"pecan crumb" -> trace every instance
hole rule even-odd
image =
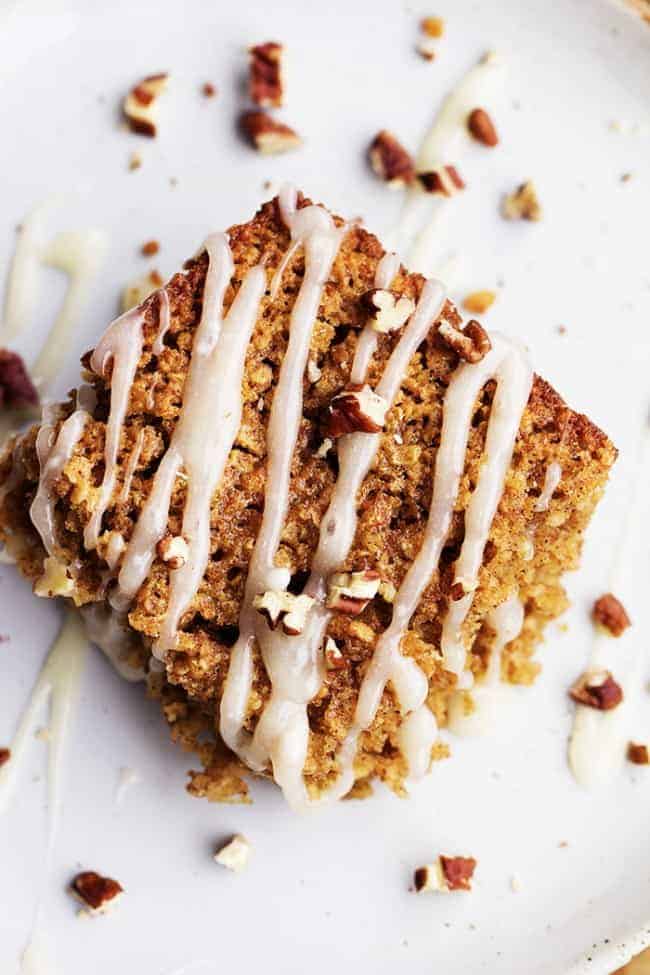
[[[167,73],[159,73],[146,77],[131,89],[123,101],[123,114],[132,132],[150,137],[155,137],[157,133],[156,108],[158,98],[166,88],[169,77]]]
[[[436,54],[435,43],[434,39],[428,36],[426,36],[420,40],[416,46],[416,51],[424,60],[429,61],[435,60]]]
[[[493,147],[497,145],[499,141],[495,126],[487,112],[481,108],[475,108],[469,115],[467,121],[467,126],[470,133],[475,140],[488,147]]]
[[[280,43],[268,42],[249,47],[249,97],[254,104],[264,108],[276,108],[281,107],[283,99],[282,61],[283,47]]]
[[[480,290],[471,293],[466,296],[463,302],[463,307],[468,311],[474,314],[484,314],[492,305],[496,299],[496,292],[491,290]]]
[[[134,171],[140,168],[142,164],[142,158],[138,152],[132,152],[129,158],[128,165],[129,171]]]
[[[213,98],[217,94],[217,90],[215,86],[210,82],[205,82],[202,86],[201,91],[203,95],[207,98]]]
[[[352,572],[336,573],[331,576],[328,583],[327,607],[336,611],[353,616],[359,615],[378,593],[381,581],[379,573],[371,569],[365,569],[360,571]]]
[[[415,169],[412,157],[391,132],[387,130],[381,130],[374,138],[368,149],[368,157],[372,171],[391,188],[398,188],[412,183],[415,177]]]
[[[38,405],[39,397],[22,358],[18,354],[7,349],[0,348],[0,408],[21,408]]]
[[[531,221],[539,221],[542,217],[542,210],[534,184],[530,180],[519,185],[515,191],[504,198],[502,209],[503,216],[508,220],[523,219]]]
[[[11,752],[9,748],[3,747],[0,750],[0,767],[7,763],[11,757]]]
[[[444,32],[444,21],[442,18],[434,16],[430,16],[422,19],[420,25],[421,30],[426,36],[434,38],[439,38],[443,36]]]
[[[157,544],[156,551],[159,558],[167,564],[170,569],[175,570],[183,567],[186,563],[189,556],[189,548],[186,539],[181,535],[175,536],[168,532]]]
[[[650,745],[646,743],[641,743],[630,741],[627,750],[627,759],[634,764],[641,765],[646,765],[650,764]]]
[[[346,665],[345,658],[336,642],[332,638],[328,636],[325,641],[324,654],[326,669],[329,671],[336,671],[345,669]]]
[[[465,189],[466,185],[455,166],[449,165],[445,165],[431,171],[423,172],[418,173],[418,180],[425,191],[429,193],[438,194],[450,197]]]
[[[618,706],[623,699],[623,690],[613,677],[610,671],[605,670],[593,671],[583,673],[570,689],[569,694],[574,701],[597,710],[610,710]]]
[[[251,852],[251,844],[244,835],[236,834],[224,845],[217,850],[214,855],[214,861],[236,873],[242,872],[247,867]]]
[[[374,331],[382,333],[387,333],[401,328],[412,314],[415,308],[414,300],[387,289],[379,289],[375,288],[365,293],[362,297],[362,301],[370,313],[370,324]]]
[[[343,435],[355,432],[376,433],[382,431],[388,406],[386,401],[366,384],[347,387],[333,398],[328,408],[328,413],[326,423],[326,432],[330,438],[336,438]]]
[[[620,637],[625,630],[631,625],[631,621],[623,605],[613,594],[608,593],[601,596],[594,604],[592,612],[592,617],[597,624],[605,629],[614,637]]]
[[[452,348],[462,360],[472,363],[480,362],[491,349],[491,343],[488,334],[477,320],[470,320],[462,330],[452,325],[444,319],[439,324],[438,333],[448,346]]]
[[[284,633],[291,636],[300,635],[306,624],[308,615],[314,602],[313,598],[305,594],[296,595],[284,590],[267,590],[262,594],[256,595],[253,600],[253,607],[261,613],[267,620],[269,626],[273,631],[281,622]]]
[[[149,240],[142,244],[141,249],[141,254],[147,257],[156,255],[160,249],[160,243],[156,240]]]
[[[105,877],[93,871],[83,871],[75,876],[71,883],[71,891],[92,913],[105,911],[107,907],[112,905],[123,892],[122,886],[112,878]]]
[[[441,854],[433,863],[417,868],[414,873],[414,887],[417,892],[436,892],[445,893],[453,891],[471,891],[471,883],[477,863],[476,859],[469,857],[449,857]]]
[[[245,112],[240,117],[240,126],[243,133],[253,147],[263,154],[272,155],[292,150],[300,146],[302,141],[299,135],[291,128],[285,124],[277,121],[264,112],[254,110]]]

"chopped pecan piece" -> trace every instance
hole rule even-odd
[[[468,130],[475,140],[488,147],[493,147],[497,145],[499,141],[495,127],[488,113],[483,108],[475,108],[469,115],[467,121]]]
[[[283,101],[282,59],[283,53],[283,46],[273,41],[249,47],[249,97],[253,103],[263,108],[280,107]]]
[[[270,628],[275,629],[280,622],[284,632],[288,635],[297,635],[302,632],[306,623],[307,616],[315,600],[305,594],[296,595],[284,590],[268,590],[262,594],[255,596],[253,600],[253,607],[266,617]]]
[[[474,314],[484,314],[492,305],[496,298],[496,292],[489,290],[482,290],[468,294],[463,302],[463,308]]]
[[[354,616],[359,615],[376,595],[379,590],[381,580],[378,572],[370,569],[353,572],[336,573],[330,577],[328,586],[327,607],[339,612]]]
[[[599,710],[610,710],[618,706],[623,701],[623,690],[613,677],[610,671],[604,670],[592,671],[583,673],[570,689],[569,693],[572,699],[578,703]]]
[[[414,887],[417,892],[438,892],[445,893],[453,891],[471,891],[471,883],[477,862],[474,858],[459,857],[448,857],[441,854],[435,862],[416,869],[414,873]]]
[[[415,307],[414,300],[390,290],[376,288],[364,293],[363,300],[371,315],[369,322],[374,331],[382,333],[388,333],[401,328],[412,314]]]
[[[476,363],[482,360],[492,347],[488,334],[476,320],[470,320],[461,331],[443,319],[440,323],[438,330],[440,336],[458,355],[462,359],[470,363]]]
[[[247,865],[251,854],[251,845],[247,838],[241,834],[237,834],[232,837],[228,843],[218,849],[214,855],[214,861],[234,872],[239,873],[243,871]]]
[[[439,38],[443,36],[444,30],[444,21],[442,18],[434,16],[430,16],[422,19],[420,23],[421,31],[427,36],[433,38]]]
[[[508,220],[523,219],[531,221],[539,221],[542,217],[542,209],[534,185],[531,180],[521,184],[515,191],[504,198],[502,209],[503,216]]]
[[[11,757],[11,752],[9,748],[3,747],[0,750],[0,767],[7,763]]]
[[[212,98],[216,96],[217,92],[215,85],[210,82],[205,82],[202,86],[201,91],[205,98]]]
[[[166,72],[147,76],[134,87],[125,98],[123,104],[123,113],[131,131],[150,137],[155,137],[157,131],[156,108],[158,96],[165,90],[169,76]]]
[[[240,118],[240,125],[243,132],[253,147],[263,154],[277,154],[292,150],[300,146],[302,142],[301,138],[292,128],[272,118],[263,111],[247,111]]]
[[[592,612],[592,617],[597,624],[605,629],[614,637],[620,637],[625,630],[631,625],[631,621],[622,603],[611,592],[603,595],[595,602]]]
[[[451,197],[464,189],[466,185],[455,166],[449,165],[445,165],[431,171],[418,173],[418,179],[426,192],[443,195],[447,197]]]
[[[641,765],[650,765],[650,745],[647,743],[639,743],[630,741],[628,745],[627,756],[628,760],[634,764]]]
[[[345,658],[337,644],[332,638],[328,636],[325,641],[324,654],[326,669],[332,671],[340,670],[346,668],[346,663]]]
[[[99,913],[104,911],[115,903],[116,899],[123,893],[123,888],[118,882],[111,878],[103,876],[93,871],[83,871],[74,877],[70,886],[71,891],[92,913]]]
[[[429,36],[424,36],[418,43],[416,47],[416,51],[424,60],[431,61],[435,60],[436,52],[435,40]]]
[[[0,349],[0,408],[20,408],[38,405],[39,397],[23,361],[18,354],[7,349]]]
[[[381,130],[374,138],[368,149],[368,159],[375,174],[392,188],[398,188],[412,183],[415,177],[415,169],[412,157],[389,130]]]
[[[156,550],[159,558],[167,564],[171,570],[175,570],[181,568],[186,564],[189,554],[189,548],[186,540],[182,535],[174,536],[169,532],[157,543]]]
[[[141,249],[141,254],[146,257],[154,256],[158,253],[160,249],[160,245],[158,241],[153,239],[149,240],[142,244]]]
[[[328,408],[327,427],[326,433],[332,438],[355,432],[376,433],[383,429],[388,404],[382,397],[373,392],[368,385],[351,385],[333,398]]]

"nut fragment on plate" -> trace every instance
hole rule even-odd
[[[470,113],[467,120],[467,126],[470,133],[475,140],[488,147],[495,147],[499,141],[498,135],[495,126],[487,112],[481,108],[475,108]]]
[[[368,149],[368,157],[372,171],[391,188],[399,188],[412,183],[415,177],[415,169],[414,162],[410,154],[389,130],[381,130],[374,138]]]
[[[429,36],[423,36],[416,46],[416,51],[424,60],[429,61],[435,60],[436,54],[436,47],[435,40]]]
[[[114,905],[123,892],[123,888],[116,880],[101,875],[94,871],[83,871],[75,876],[70,885],[70,892],[93,914],[102,913]]]
[[[327,607],[342,613],[355,616],[360,614],[372,599],[377,595],[381,581],[379,573],[370,569],[365,569],[360,571],[336,573],[331,576],[328,583]]]
[[[297,635],[302,632],[306,623],[307,616],[314,602],[313,598],[305,594],[296,595],[284,590],[268,590],[261,594],[255,596],[253,600],[253,607],[266,617],[270,628],[275,629],[280,622],[283,630],[287,635]]]
[[[122,312],[126,312],[140,304],[156,290],[162,286],[163,280],[161,276],[157,270],[152,269],[139,277],[126,286],[122,292],[121,301]]]
[[[346,664],[345,658],[334,639],[328,636],[325,641],[324,654],[326,669],[332,671],[337,671],[345,668]]]
[[[159,558],[167,564],[169,568],[174,570],[183,567],[186,563],[189,556],[189,549],[186,539],[181,535],[175,536],[168,532],[157,544],[156,549]]]
[[[610,710],[618,706],[623,701],[623,691],[609,670],[591,670],[582,674],[570,689],[569,693],[572,699],[578,703],[597,710]]]
[[[369,323],[372,329],[380,333],[388,333],[401,328],[412,314],[415,308],[414,300],[387,289],[379,289],[375,288],[365,293],[363,300],[370,313]]]
[[[9,748],[3,747],[0,750],[0,768],[9,761],[11,757],[11,752]]]
[[[504,198],[502,206],[502,213],[505,218],[510,220],[521,219],[532,221],[539,221],[542,217],[542,210],[534,184],[530,180],[519,185],[515,191]]]
[[[214,855],[214,861],[236,873],[242,872],[247,867],[251,852],[251,845],[247,838],[241,834],[236,834],[224,845],[217,850]]]
[[[207,98],[212,98],[216,96],[217,92],[215,85],[210,82],[205,82],[201,88],[201,93]]]
[[[141,249],[141,254],[146,257],[154,256],[158,253],[160,249],[160,245],[158,241],[153,239],[149,240],[142,244]]]
[[[464,309],[474,314],[484,314],[492,305],[496,299],[496,292],[491,290],[481,290],[470,293],[466,296],[463,302]]]
[[[366,384],[357,384],[349,386],[333,398],[328,408],[327,425],[327,434],[332,438],[355,432],[376,433],[382,431],[388,406],[387,401],[377,394]]]
[[[274,119],[263,111],[254,110],[243,113],[240,119],[240,126],[243,133],[253,147],[263,154],[269,155],[282,153],[298,148],[302,143],[300,136],[289,126]]]
[[[471,883],[477,863],[476,859],[469,857],[448,857],[441,854],[433,863],[417,868],[414,873],[414,885],[416,892],[434,892],[447,893],[453,891],[471,891]]]
[[[631,621],[622,603],[611,592],[601,596],[594,604],[592,611],[592,616],[595,623],[606,630],[614,637],[620,637],[625,630],[631,625]]]
[[[470,363],[480,362],[491,349],[491,343],[488,334],[478,321],[470,320],[461,330],[443,319],[439,324],[438,333],[448,346],[452,348],[461,359]]]
[[[283,85],[282,70],[283,46],[275,41],[249,47],[249,97],[254,104],[264,108],[275,107],[281,107],[283,100]]]
[[[458,193],[464,189],[466,185],[455,166],[449,165],[445,165],[431,171],[417,173],[418,179],[422,187],[427,193],[438,194],[450,197]]]
[[[22,359],[18,354],[7,349],[0,348],[0,408],[21,408],[38,405],[39,396]]]
[[[432,38],[439,38],[443,36],[444,32],[444,21],[442,18],[435,16],[429,16],[422,19],[420,23],[420,28],[423,34]]]
[[[142,158],[139,153],[134,152],[129,156],[128,167],[129,171],[134,171],[140,168],[142,164]]]
[[[158,98],[166,88],[169,76],[167,73],[159,73],[146,77],[131,89],[123,101],[123,113],[131,131],[153,138],[157,133],[157,106]]]
[[[630,741],[627,750],[627,759],[634,764],[641,765],[650,765],[650,744]]]

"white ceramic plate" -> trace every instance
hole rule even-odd
[[[619,540],[648,400],[650,297],[647,220],[650,209],[650,32],[638,18],[602,0],[500,0],[494,3],[442,0],[420,11],[396,1],[252,2],[46,0],[0,5],[0,125],[2,153],[0,260],[7,264],[15,227],[33,205],[57,192],[65,196],[50,229],[96,226],[109,232],[112,252],[56,390],[62,393],[76,378],[75,356],[90,346],[114,312],[117,292],[141,264],[138,245],[152,236],[163,241],[159,269],[170,274],[210,230],[247,218],[264,196],[263,181],[289,179],[346,215],[360,213],[379,234],[393,226],[400,203],[366,171],[363,149],[379,127],[392,127],[414,149],[446,91],[487,47],[504,52],[511,76],[497,118],[503,145],[493,153],[471,147],[464,165],[470,188],[440,230],[440,255],[461,254],[457,293],[500,284],[498,301],[485,321],[527,338],[538,370],[610,433],[622,457],[588,537],[581,573],[568,581],[573,601],[567,633],[551,626],[537,686],[512,694],[513,708],[487,740],[452,742],[454,760],[440,764],[407,802],[380,792],[368,803],[346,803],[303,819],[290,813],[272,787],[257,787],[252,808],[214,806],[188,798],[182,790],[189,758],[171,745],[156,707],[143,701],[141,688],[123,685],[97,653],[89,659],[70,748],[63,820],[48,869],[45,863],[45,746],[36,740],[13,806],[0,823],[0,971],[14,973],[38,903],[51,973],[213,973],[257,966],[279,972],[324,975],[334,970],[476,973],[608,973],[650,938],[650,847],[647,830],[650,773],[626,768],[613,786],[588,794],[571,781],[565,756],[571,713],[565,689],[584,664],[592,637],[587,608],[606,585]],[[273,37],[286,43],[290,58],[286,118],[307,138],[303,152],[265,160],[241,145],[234,131],[245,45]],[[2,567],[0,629],[11,637],[0,646],[0,744],[8,741],[58,622],[57,607],[36,601],[11,568]],[[174,73],[155,143],[128,134],[116,127],[118,98],[140,76],[164,68]],[[442,850],[472,853],[479,860],[477,887],[470,896],[418,897],[408,891],[412,868]],[[620,651],[647,654],[647,520],[638,520],[625,549],[622,594],[635,623]],[[122,881],[128,893],[113,917],[81,924],[63,887],[78,865],[107,872]],[[528,176],[537,182],[547,216],[539,225],[507,225],[496,215],[500,194]],[[248,873],[233,877],[210,860],[214,842],[234,831],[244,831],[255,844]],[[426,63],[412,53],[419,13],[442,14],[448,25],[436,62]],[[57,307],[63,283],[50,271],[48,298],[19,346],[32,360]],[[121,766],[135,768],[141,780],[116,805],[115,790]],[[219,85],[218,99],[204,100],[197,91],[206,79]],[[139,172],[127,172],[127,156],[137,148],[145,161]],[[647,709],[633,728],[637,736],[650,733]]]

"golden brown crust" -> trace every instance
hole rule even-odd
[[[531,658],[546,623],[566,608],[560,574],[577,565],[584,531],[617,453],[606,436],[585,417],[573,412],[544,380],[535,377],[499,510],[493,524],[476,597],[465,628],[473,670],[481,672],[491,637],[481,620],[518,586],[527,609],[524,630],[504,654],[503,673],[511,681],[529,683],[538,667]],[[213,724],[234,641],[248,563],[263,511],[265,480],[265,431],[274,388],[287,341],[289,315],[305,269],[300,251],[286,269],[275,301],[266,293],[246,358],[243,421],[221,484],[212,501],[212,552],[203,583],[182,624],[178,650],[168,656],[168,683],[193,717]],[[428,512],[445,388],[459,360],[433,328],[412,360],[394,406],[389,412],[376,463],[359,492],[357,533],[344,570],[372,567],[398,588],[419,546]],[[321,373],[316,383],[304,379],[304,415],[292,464],[289,509],[277,562],[290,568],[297,587],[308,572],[336,475],[336,452],[318,455],[328,404],[348,381],[357,335],[367,316],[362,298],[374,285],[375,268],[384,251],[377,239],[359,226],[350,229],[326,283],[309,354]],[[145,342],[123,433],[117,493],[138,433],[144,428],[144,446],[126,502],[113,503],[102,525],[129,538],[179,415],[194,333],[199,318],[207,259],[203,252],[167,284],[172,320],[163,351],[157,358],[150,350],[159,324],[156,295],[145,302]],[[391,604],[376,598],[357,618],[334,615],[328,631],[343,652],[346,668],[330,672],[308,711],[312,732],[306,769],[307,782],[316,792],[337,774],[336,751],[350,723],[358,689],[378,636],[390,620]],[[412,620],[401,650],[414,657],[430,679],[430,706],[443,723],[454,678],[442,668],[439,650],[441,619],[447,603],[453,563],[463,537],[463,513],[478,473],[494,385],[489,382],[476,403],[466,463],[450,536],[443,552],[440,571],[434,575]],[[99,404],[78,448],[55,487],[62,556],[83,561],[78,601],[101,599],[101,553],[83,554],[82,535],[103,471],[102,453],[110,390],[102,379],[93,377]],[[250,222],[229,230],[236,271],[224,301],[228,308],[247,270],[264,259],[269,283],[290,242],[275,201],[268,202]],[[404,763],[395,744],[399,715],[389,687],[372,728],[362,736],[356,769],[359,782],[378,776],[399,792],[403,789]],[[42,554],[26,514],[39,475],[32,431],[18,442],[25,475],[0,505],[0,533],[20,535],[27,553],[19,567],[33,579],[39,574]],[[128,621],[146,640],[157,635],[167,603],[168,567],[158,558],[132,606]],[[193,777],[193,792],[223,798],[221,785],[228,777],[234,796],[246,796],[231,758],[227,772],[217,747],[203,747],[206,772]],[[269,692],[268,679],[258,656],[246,725],[253,728]],[[549,462],[560,462],[563,474],[547,512],[534,512]],[[370,368],[369,383],[374,387],[400,332],[379,335],[377,354]],[[400,269],[391,289],[416,300],[425,280]],[[185,488],[179,481],[172,499],[168,531],[180,533]],[[461,323],[457,311],[447,302],[442,314],[452,323]],[[532,530],[535,534],[535,555],[525,561]],[[12,463],[4,457],[0,477],[7,477]],[[153,407],[146,404],[153,383]]]

